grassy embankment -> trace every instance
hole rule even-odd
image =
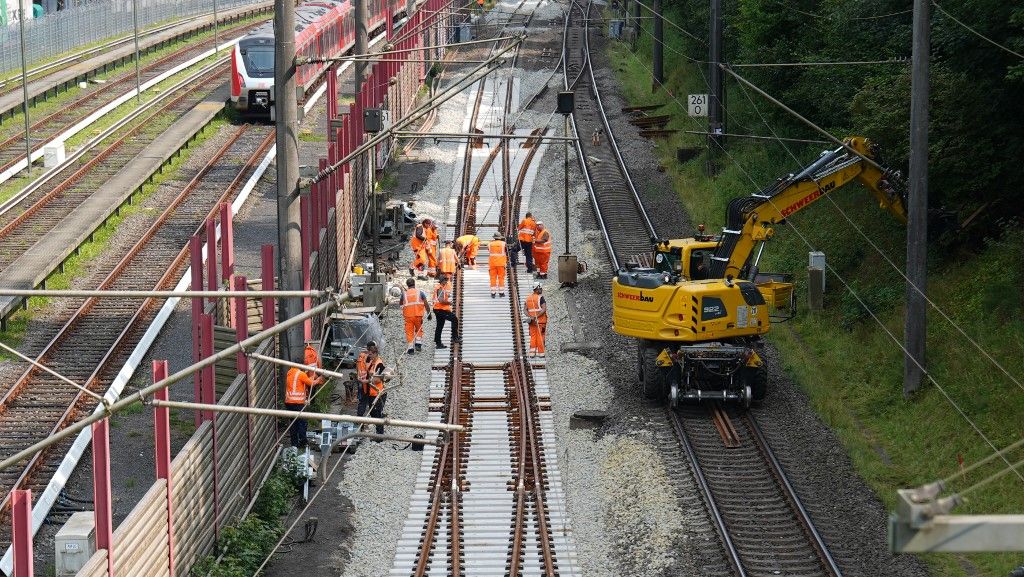
[[[879,210],[863,187],[853,184],[832,194],[835,204],[826,199],[790,218],[787,225],[777,227],[761,270],[796,274],[799,297],[806,295],[807,250],[823,250],[838,275],[828,274],[825,312],[816,315],[806,312],[806,299],[800,298],[801,311],[793,321],[775,326],[769,340],[781,351],[778,361],[806,393],[812,405],[845,445],[856,468],[891,510],[897,488],[914,486],[956,473],[960,456],[968,465],[993,451],[954,406],[953,402],[1000,448],[1023,436],[1024,392],[953,327],[958,326],[1016,378],[1024,367],[1024,331],[1020,263],[1024,235],[1015,230],[1004,231],[1000,239],[961,239],[953,249],[933,249],[929,265],[929,297],[951,318],[951,323],[933,310],[929,313],[928,370],[941,388],[929,383],[910,401],[901,394],[903,357],[898,345],[886,332],[902,339],[904,287],[901,276],[886,258],[902,269],[905,258],[903,226]],[[707,153],[682,165],[675,160],[677,147],[703,146],[702,136],[678,133],[657,143],[658,156],[695,223],[704,222],[711,231],[722,226],[728,200],[753,192],[800,165],[779,144],[769,141],[729,139],[729,156],[719,155],[721,171],[713,180],[704,171]],[[666,87],[652,94],[650,35],[643,34],[633,53],[627,43],[611,42],[608,53],[627,98],[634,104],[666,104],[652,114],[674,114],[670,129],[706,131],[705,118],[697,122],[687,116],[685,95],[708,92],[701,69],[672,50],[680,48],[674,29],[666,25]],[[1021,557],[1007,554],[930,555],[924,557],[936,575],[1004,575],[1022,562]],[[961,513],[1006,513],[1024,511],[1022,482],[1011,474],[971,496]],[[772,105],[728,82],[729,130],[736,133],[772,135],[759,114]],[[794,155],[806,164],[826,145],[790,146]],[[998,469],[993,465],[952,486],[959,491]],[[1012,463],[1023,457],[1019,451],[1008,456]]]

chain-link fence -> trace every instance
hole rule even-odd
[[[30,68],[37,63],[103,40],[128,34],[133,30],[133,0],[97,0],[81,3],[25,22],[26,57]],[[137,0],[140,30],[182,18],[213,12],[213,0]],[[0,29],[0,74],[21,69],[18,22],[12,22],[7,26]],[[217,9],[221,11],[242,5],[253,4],[259,0],[217,0]],[[16,1],[8,0],[8,4],[18,5]]]

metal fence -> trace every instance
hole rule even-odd
[[[99,0],[74,6],[25,22],[26,56],[29,66],[103,40],[127,35],[133,31],[133,0]],[[143,29],[162,23],[213,12],[213,0],[137,0],[139,12],[139,26]],[[19,27],[16,22],[0,29],[0,74],[21,69],[21,57],[19,47]],[[255,3],[260,0],[216,0],[218,11]]]

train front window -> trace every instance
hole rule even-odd
[[[249,76],[255,78],[273,78],[274,74],[274,49],[270,46],[252,46],[240,49]]]

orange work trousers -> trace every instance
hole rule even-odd
[[[407,316],[405,319],[405,332],[408,349],[413,349],[416,344],[422,345],[423,333],[423,316]]]
[[[501,292],[505,292],[505,284],[506,270],[505,266],[490,266],[489,268],[491,293]]]
[[[415,251],[414,256],[414,261],[410,267],[418,271],[423,272],[427,265],[427,253],[426,249],[422,248],[418,251]]]
[[[530,353],[543,354],[545,353],[545,344],[544,344],[546,333],[546,322],[529,322],[530,344]]]
[[[540,275],[546,275],[548,272],[548,266],[551,255],[551,251],[539,251],[534,248],[533,255],[534,265]]]

